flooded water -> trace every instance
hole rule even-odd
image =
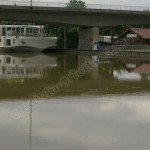
[[[150,60],[145,60],[138,58],[105,59],[98,56],[85,55],[49,54],[18,54],[13,53],[9,54],[0,54],[0,119],[0,150],[149,150],[150,144]]]

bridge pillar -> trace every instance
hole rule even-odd
[[[99,28],[97,27],[80,27],[79,32],[79,42],[78,49],[81,50],[94,50],[94,42],[98,40],[99,40]]]

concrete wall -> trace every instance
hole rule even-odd
[[[77,47],[81,50],[93,50],[94,48],[94,42],[98,40],[99,40],[99,28],[97,27],[92,27],[84,28],[80,27],[79,32],[79,47]]]

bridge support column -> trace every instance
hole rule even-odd
[[[97,27],[85,27],[87,28],[80,27],[79,32],[79,42],[78,49],[81,50],[94,50],[94,42],[98,40],[99,40],[99,28]]]

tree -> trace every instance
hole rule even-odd
[[[56,36],[58,39],[57,44],[57,48],[63,48],[64,46],[64,28],[63,26],[49,25],[45,25],[45,31],[51,35],[52,36]],[[76,27],[68,27],[67,32],[67,47],[70,48],[78,48],[78,39],[79,41],[78,28]]]
[[[72,8],[87,8],[86,4],[84,4],[86,3],[81,0],[71,0],[69,1],[71,2],[67,3],[67,7]]]

